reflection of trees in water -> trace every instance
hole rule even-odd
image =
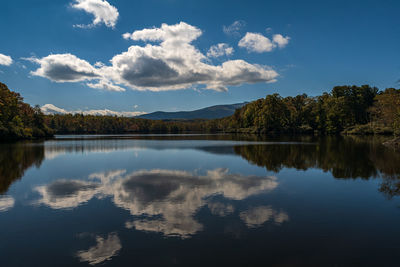
[[[331,172],[334,177],[340,179],[358,178],[367,179],[381,175],[383,181],[379,190],[390,197],[400,195],[400,153],[391,150],[384,147],[378,140],[352,137],[327,137],[321,139],[314,143],[306,144],[289,144],[255,145],[237,146],[234,148],[235,152],[250,162],[259,166],[265,167],[269,171],[279,172],[283,168],[295,168],[301,170],[306,170],[309,168],[317,168],[327,172]]]
[[[394,178],[392,177],[386,177],[383,181],[379,189],[379,191],[383,193],[389,198],[391,198],[395,196],[399,196],[400,194],[400,181],[399,176],[398,176]]]
[[[222,146],[216,142],[215,147],[201,147],[197,148],[211,153],[226,154],[236,153],[252,163],[264,167],[270,171],[278,172],[283,168],[294,168],[305,171],[309,168],[317,168],[331,173],[336,178],[344,179],[351,178],[357,178],[368,179],[372,177],[383,176],[383,181],[379,190],[390,197],[400,195],[400,153],[391,150],[381,145],[382,141],[376,138],[371,139],[352,137],[331,137],[319,138],[308,136],[300,137],[272,138],[267,139],[246,136],[242,136],[241,140],[264,141],[306,142],[302,144],[296,143],[260,145],[254,144],[233,146],[233,145]],[[40,166],[45,156],[50,158],[58,153],[66,153],[78,151],[109,151],[110,147],[114,150],[122,149],[126,144],[120,144],[117,139],[110,143],[111,140],[87,141],[63,141],[54,142],[48,142],[45,150],[43,145],[30,143],[0,144],[0,194],[5,193],[13,182],[23,176],[25,171],[33,165]],[[234,140],[236,136],[209,136],[208,140]],[[187,136],[186,139],[201,139],[205,136]],[[153,138],[163,138],[157,136]],[[174,136],[170,139],[178,138]]]
[[[44,149],[42,145],[29,144],[25,143],[17,143],[13,144],[1,144],[0,147],[0,194],[6,192],[11,184],[16,180],[22,177],[25,171],[33,165],[39,168],[44,158]]]

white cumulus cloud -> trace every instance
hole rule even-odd
[[[241,47],[246,48],[248,51],[260,53],[264,52],[268,52],[272,51],[275,47],[275,44],[268,38],[258,33],[251,33],[249,32],[239,41],[238,46]]]
[[[57,54],[38,59],[29,59],[41,66],[31,74],[44,77],[56,82],[68,82],[91,81],[86,84],[90,87],[114,91],[123,91],[125,86],[137,90],[164,91],[191,88],[201,85],[206,89],[221,91],[227,91],[227,86],[236,86],[246,83],[274,82],[279,74],[269,67],[249,63],[241,59],[224,61],[221,65],[210,65],[207,56],[201,53],[191,42],[201,36],[202,31],[196,27],[183,22],[173,25],[162,24],[160,28],[153,28],[140,30],[124,34],[123,38],[138,41],[151,42],[143,46],[135,45],[130,46],[127,51],[114,56],[108,65],[97,63],[93,66],[88,62],[70,54]],[[223,45],[224,53],[231,54],[234,50]]]
[[[120,92],[125,91],[125,89],[102,77],[101,67],[105,66],[98,62],[93,66],[88,62],[79,58],[77,56],[67,53],[69,54],[53,54],[40,59],[36,58],[24,58],[41,66],[36,70],[31,72],[32,75],[46,78],[57,83],[90,81],[97,80],[86,84],[88,87],[96,89],[101,89]],[[95,68],[99,66],[101,68]]]
[[[275,34],[273,37],[273,42],[277,44],[279,48],[283,48],[284,47],[289,43],[290,37],[287,36],[285,37],[280,34]]]
[[[278,46],[279,48],[283,48],[284,47],[288,44],[290,37],[284,37],[280,34],[275,34],[271,40],[268,38],[259,33],[255,33],[247,32],[245,36],[239,41],[238,46],[244,48],[245,48],[250,52],[262,53],[265,52],[270,52]]]
[[[219,44],[211,46],[208,52],[207,53],[207,57],[220,57],[226,55],[228,56],[233,54],[234,53],[234,49],[227,44],[225,43],[219,43]]]
[[[74,55],[70,54],[54,54],[47,56],[40,59],[36,58],[30,58],[26,59],[41,65],[39,68],[31,73],[33,75],[43,77],[56,82],[78,82],[93,79],[100,76],[97,69],[93,67],[90,63],[84,60],[80,59]]]
[[[45,114],[47,115],[54,114],[79,114],[88,115],[105,116],[109,116],[130,117],[134,117],[146,114],[146,112],[136,111],[115,111],[107,109],[103,109],[83,110],[75,110],[69,111],[58,107],[52,104],[46,104],[41,107],[41,111]]]
[[[108,27],[114,28],[117,22],[119,15],[117,8],[113,6],[108,2],[104,0],[77,0],[71,4],[72,7],[79,10],[82,10],[93,15],[94,17],[92,24],[86,25],[74,25],[77,27],[91,27],[103,23]]]
[[[159,45],[148,44],[144,46],[131,46],[128,51],[115,56],[111,61],[113,67],[105,68],[106,72],[114,81],[139,90],[147,90],[158,91],[182,89],[191,87],[197,85],[206,85],[206,88],[221,91],[226,91],[228,85],[239,85],[244,83],[271,82],[276,78],[278,74],[270,68],[266,68],[248,63],[242,60],[233,60],[224,62],[222,65],[216,66],[205,63],[207,58],[191,43],[203,33],[198,28],[183,22],[173,25],[164,24],[159,28],[146,29],[124,34],[123,37],[127,39],[156,42],[159,41]]]
[[[11,57],[0,53],[0,65],[10,66],[13,62],[12,58]]]
[[[66,110],[55,106],[56,105],[50,104],[46,104],[41,107],[41,111],[45,114],[67,114],[70,113]]]
[[[127,33],[122,36],[126,39],[148,41],[166,41],[168,44],[173,45],[176,43],[186,44],[198,38],[202,33],[202,31],[196,27],[188,24],[184,22],[179,23],[174,25],[162,24],[160,28],[156,28],[146,29],[135,31],[131,34]]]

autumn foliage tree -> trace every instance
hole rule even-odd
[[[23,98],[17,93],[10,91],[6,85],[0,82],[0,140],[11,139],[26,139],[47,137],[52,135],[52,130],[47,127],[44,122],[44,116],[41,111],[39,106],[31,107],[30,105],[23,102]]]
[[[328,93],[313,97],[303,94],[292,97],[283,97],[278,94],[272,94],[249,103],[236,111],[232,116],[211,120],[153,120],[112,116],[98,116],[78,114],[71,114],[43,115],[38,106],[33,108],[22,101],[22,97],[18,94],[10,91],[5,85],[0,83],[0,138],[26,138],[43,137],[51,135],[51,129],[58,134],[109,134],[142,133],[226,132],[267,133],[307,133],[336,134],[347,130],[347,133],[372,134],[376,132],[371,125],[385,125],[384,133],[400,133],[400,90],[391,88],[381,92],[376,88],[368,85],[358,86],[336,86]]]
[[[360,87],[356,86],[340,86],[334,87],[330,93],[325,93],[316,97],[309,97],[305,94],[284,98],[277,94],[267,95],[265,99],[259,99],[248,104],[235,112],[231,119],[232,121],[227,124],[236,129],[251,128],[256,132],[293,132],[316,131],[327,133],[336,133],[340,132],[347,127],[359,124],[364,124],[369,122],[369,108],[374,104],[374,99],[378,92],[377,88],[364,85]]]
[[[374,105],[370,110],[372,114],[373,120],[374,122],[382,124],[389,127],[393,129],[396,134],[400,134],[400,89],[389,88],[381,92],[376,96]]]

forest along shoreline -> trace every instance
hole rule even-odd
[[[1,141],[16,140],[50,138],[57,134],[119,134],[142,133],[249,133],[262,135],[271,134],[302,134],[335,135],[339,134],[350,135],[393,135],[394,139],[384,143],[387,147],[400,148],[400,89],[390,88],[381,91],[377,88],[368,85],[358,86],[336,86],[331,91],[315,97],[311,97],[304,94],[293,97],[282,97],[278,94],[268,95],[264,98],[253,101],[236,110],[232,116],[219,119],[171,120],[153,120],[130,117],[102,116],[75,114],[66,114],[44,115],[37,104],[34,108],[23,102],[23,97],[19,94],[8,89],[5,84],[0,83],[0,137]]]

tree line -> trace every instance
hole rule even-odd
[[[238,133],[309,133],[336,134],[342,132],[350,134],[387,134],[400,133],[400,89],[389,88],[383,91],[368,85],[361,86],[335,86],[330,93],[325,93],[316,97],[310,97],[304,94],[293,97],[282,97],[278,94],[272,94],[252,102],[239,109],[231,116],[220,119],[204,120],[171,120],[167,121],[107,116],[97,116],[77,114],[59,115],[50,115],[45,117],[46,125],[60,134],[101,134],[124,133],[169,133],[198,132],[213,133],[217,132]]]
[[[256,133],[260,134],[273,133],[310,133],[333,134],[341,133],[354,134],[400,134],[400,89],[389,88],[382,91],[368,85],[358,86],[336,86],[328,93],[313,97],[303,94],[292,97],[283,97],[278,94],[272,94],[260,99],[251,102],[239,109],[231,116],[220,119],[204,120],[153,120],[112,116],[100,116],[77,114],[69,114],[43,115],[38,106],[33,108],[26,104],[18,93],[12,92],[5,85],[0,83],[0,138],[33,138],[51,136],[52,133],[61,134],[113,134],[136,133],[181,133],[190,132],[213,133],[217,132],[236,133]]]
[[[6,85],[0,82],[0,140],[17,139],[22,139],[43,138],[53,136],[53,131],[45,123],[45,118],[38,105],[33,108],[28,104],[24,103],[20,94],[10,91]]]
[[[371,87],[367,85],[361,86],[335,86],[330,93],[325,93],[316,97],[310,97],[305,94],[294,97],[282,97],[278,94],[268,95],[263,99],[256,100],[236,111],[232,117],[227,119],[228,128],[236,130],[247,130],[255,132],[317,132],[329,134],[333,134],[342,132],[358,134],[387,133],[399,133],[400,129],[400,90],[392,88],[380,91],[375,87]]]

